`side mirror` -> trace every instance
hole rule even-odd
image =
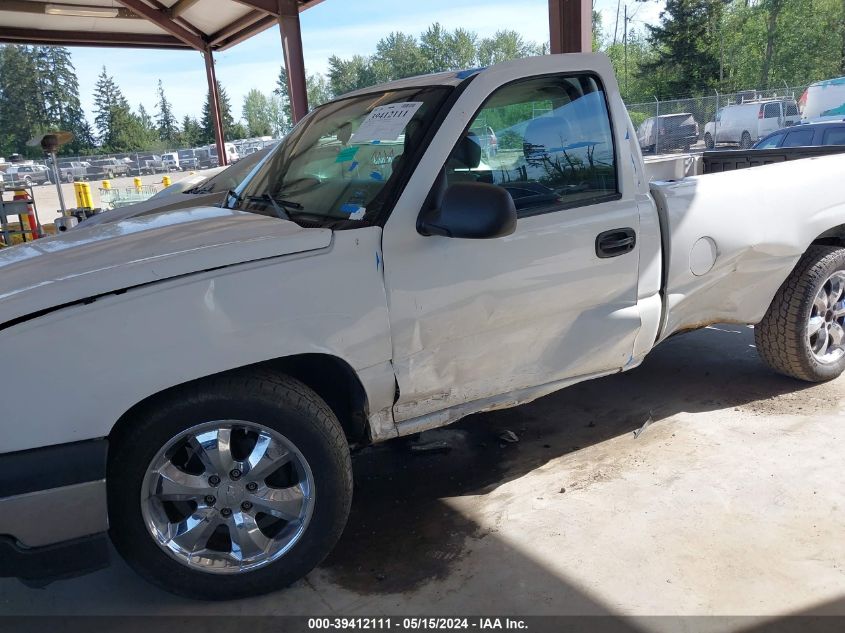
[[[496,238],[512,234],[516,228],[517,215],[513,199],[505,189],[488,183],[467,182],[450,185],[444,192],[440,208],[422,212],[417,223],[418,233],[427,236],[436,235],[454,238],[483,239]]]

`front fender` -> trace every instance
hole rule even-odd
[[[380,266],[381,228],[371,227],[335,233],[332,245],[325,250],[236,265],[99,297],[93,303],[60,309],[0,331],[0,371],[6,396],[0,431],[0,453],[106,436],[115,422],[136,403],[167,388],[224,371],[290,355],[310,353],[330,354],[346,361],[361,377],[373,412],[389,405],[392,394],[367,381],[366,376],[380,374],[366,369],[389,364],[391,350],[385,293]]]

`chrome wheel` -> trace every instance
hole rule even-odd
[[[830,363],[838,361],[845,352],[845,295],[845,272],[837,271],[826,280],[819,290],[814,299],[808,324],[807,332],[810,348],[817,361],[824,363]]]
[[[283,435],[265,426],[240,420],[221,420],[195,426],[172,438],[150,462],[141,490],[142,517],[151,536],[164,551],[186,566],[211,573],[230,574],[256,569],[279,559],[302,537],[313,512],[315,491],[313,474],[302,453]]]

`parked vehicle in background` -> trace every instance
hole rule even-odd
[[[180,171],[181,169],[179,161],[177,152],[169,152],[161,154],[161,159],[168,171]]]
[[[237,162],[240,158],[237,149],[233,143],[227,142],[224,145],[227,156],[227,163],[230,164]],[[212,157],[217,161],[217,148],[216,144],[212,144],[206,147]]]
[[[761,139],[753,145],[753,149],[770,149],[786,147],[841,146],[845,146],[845,122],[841,118],[836,121],[827,121],[807,123],[778,130]]]
[[[177,152],[178,163],[181,169],[185,171],[190,170],[197,169],[199,165],[193,149],[182,149]]]
[[[32,164],[19,164],[12,165],[5,171],[6,185],[11,188],[15,185],[20,184],[27,186],[51,183],[50,175],[47,169],[44,165]]]
[[[219,162],[217,158],[216,148],[213,153],[207,148],[200,148],[193,150],[197,161],[198,169],[204,169],[213,168],[219,166]]]
[[[637,135],[640,147],[645,151],[654,153],[682,149],[689,152],[690,147],[698,142],[700,133],[700,126],[691,113],[677,113],[648,118],[638,128]]]
[[[125,162],[115,158],[109,158],[91,161],[91,166],[87,168],[86,175],[87,179],[91,180],[98,179],[111,179],[117,177],[130,175],[130,170],[129,165]]]
[[[67,182],[73,182],[77,180],[84,180],[87,175],[90,163],[86,162],[72,161],[67,161],[65,162],[59,162],[58,167],[59,175],[62,181]]]
[[[811,84],[802,95],[799,101],[802,121],[820,121],[845,118],[845,77],[840,77]]]
[[[137,160],[139,172],[148,174],[163,173],[169,171],[168,167],[159,155],[139,155]]]
[[[713,121],[706,123],[704,138],[706,148],[710,149],[720,144],[733,144],[745,149],[750,148],[757,140],[778,129],[794,125],[800,121],[800,116],[795,99],[765,99],[748,101],[738,104],[726,106],[718,110]]]
[[[488,125],[478,124],[469,130],[476,135],[481,147],[484,157],[489,158],[494,157],[498,151],[498,140],[493,128]]]

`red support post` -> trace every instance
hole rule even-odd
[[[209,47],[203,52],[205,62],[210,99],[210,113],[215,134],[215,140],[217,148],[219,166],[224,166],[228,164],[224,141],[224,133],[220,111],[216,76],[214,65],[213,55]]]
[[[592,51],[592,0],[549,0],[550,48],[550,53],[579,53]]]
[[[294,123],[298,122],[308,111],[306,78],[299,16],[298,3],[294,0],[278,0],[279,16],[278,20],[280,29],[285,66],[287,73],[288,93],[291,105],[292,118]]]

